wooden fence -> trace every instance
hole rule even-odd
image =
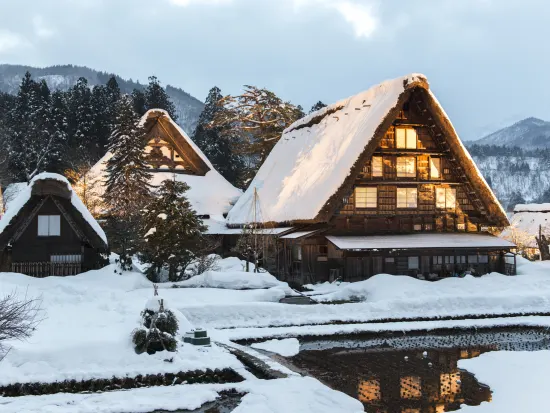
[[[37,262],[16,262],[11,264],[11,271],[13,272],[20,273],[39,278],[50,276],[69,276],[78,274],[82,272],[82,265],[80,262],[68,263]]]

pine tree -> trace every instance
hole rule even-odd
[[[139,114],[138,115],[142,116],[147,112],[145,95],[143,91],[137,89],[133,89],[132,96],[134,108],[135,112]]]
[[[155,198],[147,208],[143,217],[145,239],[141,261],[151,264],[148,273],[148,278],[153,281],[158,281],[162,273],[167,269],[169,281],[176,281],[180,279],[186,267],[194,259],[194,254],[200,246],[202,235],[206,228],[202,221],[196,214],[184,193],[190,188],[183,182],[178,182],[174,180],[165,180],[159,187]]]
[[[322,102],[323,101],[319,101],[313,105],[309,112],[310,114],[323,108],[327,106],[327,105]]]
[[[213,87],[207,96],[204,109],[199,118],[198,123],[193,136],[193,140],[205,154],[219,172],[230,182],[235,185],[240,186],[239,178],[244,165],[242,158],[236,154],[231,142],[232,135],[228,131],[222,134],[222,127],[212,125],[213,120],[220,111],[225,110],[217,104],[223,97],[219,88]]]
[[[78,162],[94,156],[99,152],[98,143],[94,138],[94,107],[92,104],[92,93],[89,88],[86,78],[80,77],[74,87],[69,90],[68,109],[68,131],[69,139],[70,157]]]
[[[139,125],[140,118],[133,109],[132,99],[128,96],[124,96],[118,101],[113,132],[109,141],[109,151],[113,154],[107,163],[108,178],[106,184],[105,201],[109,208],[108,229],[111,245],[115,251],[119,252],[121,268],[126,271],[131,268],[131,257],[136,252],[141,211],[151,200],[151,186],[149,182],[152,177],[145,160],[145,131]]]
[[[145,98],[145,106],[147,110],[154,109],[162,109],[167,111],[171,118],[175,121],[177,120],[177,116],[174,105],[167,94],[166,90],[161,86],[159,80],[154,76],[149,76],[149,84],[145,90],[144,94]]]
[[[15,178],[19,180],[30,180],[37,173],[48,170],[56,171],[62,156],[65,142],[62,134],[57,133],[57,126],[52,114],[51,97],[49,89],[45,81],[35,83],[28,72],[23,79],[13,108],[7,115],[3,130],[6,137],[10,169]]]
[[[219,128],[223,135],[228,134],[235,146],[235,153],[241,156],[247,161],[241,179],[247,185],[269,154],[274,145],[278,142],[284,130],[303,115],[302,110],[288,102],[284,102],[272,92],[266,89],[261,89],[251,86],[245,86],[244,94],[237,96],[227,96],[217,103],[225,109],[217,112],[212,125]]]
[[[176,351],[177,345],[176,335],[179,327],[178,321],[174,313],[166,307],[164,300],[157,295],[157,286],[154,284],[155,292],[155,296],[147,304],[145,309],[141,314],[143,326],[133,331],[132,336],[132,340],[135,346],[135,351],[139,354],[145,352],[152,355],[158,351]]]

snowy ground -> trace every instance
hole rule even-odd
[[[475,375],[479,382],[489,385],[493,393],[491,403],[484,402],[479,406],[461,406],[461,412],[470,413],[505,413],[528,412],[548,412],[548,367],[550,363],[550,351],[524,352],[502,352],[485,353],[476,358],[471,359],[459,360],[459,367],[467,370]]]
[[[349,397],[329,389],[315,380],[296,377],[265,382],[251,377],[238,360],[223,348],[215,345],[205,350],[186,345],[180,348],[172,363],[165,363],[166,355],[135,355],[129,335],[138,324],[140,313],[153,292],[152,284],[139,273],[114,274],[113,266],[73,277],[37,279],[13,273],[0,273],[0,296],[14,291],[32,296],[42,296],[46,317],[29,341],[11,343],[14,347],[0,364],[0,386],[11,383],[93,378],[230,367],[242,374],[246,381],[236,385],[204,385],[149,389],[89,395],[60,395],[0,399],[0,411],[5,412],[145,412],[153,410],[150,401],[153,394],[166,395],[155,408],[191,408],[216,396],[218,391],[233,387],[248,393],[237,412],[288,411],[288,401],[304,407],[300,412],[327,412],[362,411],[362,407]],[[520,276],[510,277],[494,274],[480,278],[450,279],[432,283],[401,277],[381,275],[364,282],[313,286],[315,299],[325,301],[357,298],[364,301],[348,304],[288,305],[277,302],[289,288],[266,275],[250,283],[251,274],[243,274],[232,262],[222,262],[222,270],[198,283],[202,288],[171,288],[171,283],[158,290],[180,321],[180,335],[193,326],[207,328],[214,341],[225,343],[235,339],[290,338],[305,335],[343,334],[364,331],[397,331],[441,328],[506,325],[525,325],[550,326],[550,317],[531,316],[472,320],[438,320],[441,316],[498,315],[511,313],[550,312],[550,264],[519,261]],[[262,347],[267,350],[279,352],[296,352],[296,339],[269,342]],[[382,318],[434,318],[430,321],[377,323]],[[284,391],[293,396],[281,401],[276,396]],[[245,284],[250,288],[267,287],[260,289],[234,290]],[[493,388],[492,380],[480,378]],[[266,356],[258,355],[270,363]],[[207,288],[213,285],[224,288]]]

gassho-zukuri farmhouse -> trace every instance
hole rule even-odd
[[[494,271],[515,275],[515,255],[510,253],[513,243],[489,234],[490,229],[501,229],[510,225],[506,213],[459,138],[450,120],[431,90],[425,76],[416,73],[380,83],[364,92],[328,106],[298,121],[287,128],[248,188],[228,214],[227,225],[231,229],[260,227],[264,238],[263,265],[280,279],[305,283],[339,279],[357,281],[379,273],[404,274],[430,279],[470,273],[479,275]]]

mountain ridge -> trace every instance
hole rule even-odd
[[[45,80],[51,90],[67,90],[75,84],[80,77],[86,78],[90,87],[100,84],[105,84],[111,76],[115,76],[120,88],[123,93],[130,93],[135,89],[142,90],[147,86],[131,79],[125,79],[116,74],[97,70],[88,67],[68,64],[39,67],[24,65],[0,64],[0,92],[16,94],[22,78],[27,71],[37,80]],[[204,103],[180,88],[168,84],[165,88],[169,96],[175,105],[178,118],[177,122],[189,136],[193,133],[201,113],[204,107]]]
[[[526,149],[531,149],[550,148],[550,122],[534,117],[528,117],[517,122],[509,126],[500,129],[478,140],[468,141],[469,145],[475,144],[480,145],[494,145],[510,147],[517,146]]]

